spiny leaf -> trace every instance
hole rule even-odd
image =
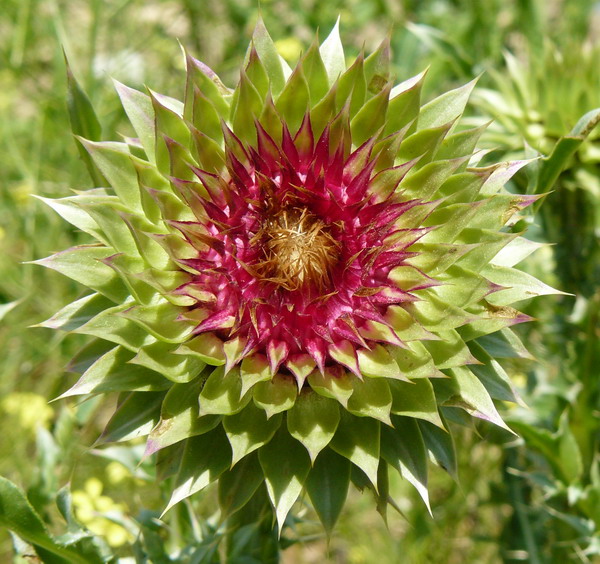
[[[332,85],[346,69],[344,52],[339,33],[339,17],[335,25],[330,34],[320,46],[320,54],[327,73],[330,85]]]
[[[268,443],[281,425],[282,419],[282,415],[276,415],[268,418],[263,410],[256,407],[251,401],[243,410],[236,414],[225,416],[223,420],[223,425],[232,449],[232,465],[236,464],[245,457],[252,452]]]
[[[321,396],[311,391],[307,391],[300,394],[291,410],[287,413],[287,426],[291,435],[305,446],[313,464],[318,454],[324,449],[334,436],[340,419],[339,404],[335,401]]]
[[[427,485],[427,460],[426,451],[421,432],[416,420],[408,417],[401,417],[393,415],[392,419],[394,430],[388,427],[382,428],[381,442],[382,456],[389,464],[395,468],[415,487],[425,503],[431,514]]]
[[[275,510],[279,532],[281,532],[285,519],[291,508],[301,492],[310,469],[310,460],[305,448],[300,443],[294,439],[282,428],[269,443],[260,449],[258,455],[265,477],[268,493]]]
[[[83,137],[92,141],[100,141],[101,137],[101,126],[90,101],[86,94],[81,88],[74,76],[65,55],[65,63],[67,75],[67,106],[72,130],[75,135]],[[78,144],[78,148],[80,155],[86,166],[95,186],[102,186],[107,183],[101,173],[83,147]]]
[[[349,460],[337,454],[327,447],[318,456],[306,480],[306,489],[308,494],[320,520],[328,534],[330,535],[343,508],[347,495],[350,477],[351,464]]]
[[[175,479],[175,488],[163,515],[175,505],[184,499],[203,489],[218,478],[230,465],[231,457],[231,449],[221,425],[217,427],[208,433],[187,439],[184,449],[179,470]]]
[[[336,433],[330,447],[336,452],[349,460],[364,472],[375,487],[377,483],[377,469],[379,461],[380,447],[380,422],[369,417],[358,417],[342,412],[342,416]]]
[[[252,453],[244,458],[230,470],[225,471],[219,478],[218,489],[219,504],[224,517],[232,514],[245,506],[263,482],[265,478],[257,457],[256,453]]]

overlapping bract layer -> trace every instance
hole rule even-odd
[[[301,390],[308,365],[322,373],[340,363],[361,377],[357,354],[370,355],[377,342],[403,345],[386,316],[394,314],[390,308],[417,300],[410,292],[437,284],[406,261],[417,254],[406,250],[427,232],[414,217],[429,215],[431,205],[416,214],[414,209],[425,204],[419,199],[404,199],[393,190],[417,160],[374,173],[378,157],[371,155],[375,139],[368,141],[350,155],[345,154],[344,132],[332,139],[329,123],[318,140],[314,139],[308,113],[294,139],[284,123],[280,148],[258,123],[258,148],[246,147],[226,128],[226,171],[219,176],[195,169],[201,184],[177,182],[177,187],[197,216],[194,222],[171,222],[198,251],[197,257],[178,261],[191,275],[191,280],[175,291],[198,302],[186,315],[204,316],[192,333],[218,332],[228,340],[237,336],[245,343],[241,356],[255,362],[266,357],[274,375],[282,365],[294,375]],[[203,186],[209,196],[198,196]],[[411,275],[401,276],[405,269]]]
[[[280,59],[264,27],[259,22],[236,90],[230,92],[212,71],[189,56],[185,103],[151,92],[144,94],[117,83],[117,90],[138,137],[121,143],[81,141],[110,186],[47,202],[68,221],[92,235],[99,243],[70,249],[39,261],[90,287],[95,292],[67,306],[44,325],[98,337],[72,364],[84,375],[65,395],[121,392],[119,406],[103,436],[108,441],[148,435],[147,454],[157,452],[162,474],[175,476],[170,506],[219,479],[221,508],[226,516],[242,507],[258,488],[266,487],[280,525],[304,487],[328,530],[342,508],[350,480],[376,490],[382,508],[388,503],[387,472],[392,467],[412,482],[427,502],[427,451],[452,473],[455,468],[453,444],[443,419],[457,409],[504,426],[492,399],[517,400],[497,357],[528,355],[509,327],[527,319],[509,304],[553,290],[512,267],[536,248],[504,226],[534,198],[511,194],[502,187],[524,161],[477,169],[473,150],[482,129],[460,130],[456,125],[473,85],[469,84],[420,106],[421,75],[391,88],[387,42],[366,59],[361,55],[347,68],[336,28],[321,46],[313,44],[293,71]]]

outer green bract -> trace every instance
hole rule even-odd
[[[235,512],[265,485],[280,527],[304,487],[328,531],[342,510],[350,480],[375,490],[383,507],[388,503],[387,472],[398,471],[416,487],[427,504],[427,451],[450,473],[456,469],[453,443],[444,416],[459,410],[505,427],[492,400],[516,401],[515,392],[495,356],[528,354],[509,327],[528,319],[509,304],[554,290],[512,267],[537,247],[506,227],[536,198],[511,194],[502,187],[525,161],[478,169],[473,151],[483,128],[464,130],[457,126],[474,82],[421,105],[420,94],[424,73],[395,86],[390,83],[388,42],[367,58],[360,55],[347,69],[337,27],[320,46],[315,41],[292,71],[278,55],[264,25],[259,21],[236,90],[230,91],[208,67],[188,56],[185,102],[117,85],[117,92],[139,138],[121,143],[81,141],[108,185],[49,203],[64,218],[97,240],[38,261],[92,288],[93,293],[65,307],[44,325],[96,337],[73,363],[85,368],[80,380],[63,396],[120,392],[119,406],[103,436],[112,441],[148,435],[147,454],[157,453],[163,473],[174,475],[174,488],[169,507],[218,480],[223,514]]]

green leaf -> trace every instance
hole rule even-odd
[[[111,268],[102,262],[114,253],[114,249],[98,246],[78,246],[55,254],[43,259],[32,262],[52,269],[104,295],[116,303],[123,302],[127,298],[128,293],[118,276]]]
[[[521,358],[533,360],[534,358],[529,352],[514,332],[509,329],[504,329],[478,338],[477,343],[493,358]]]
[[[287,515],[301,492],[310,469],[310,460],[305,448],[288,434],[286,429],[281,428],[271,441],[260,449],[258,453],[259,460],[264,473],[269,497],[275,509],[279,532],[283,527]]]
[[[547,285],[526,273],[515,269],[493,265],[489,265],[481,271],[481,274],[490,281],[506,288],[488,296],[487,301],[494,306],[503,306],[511,304],[515,302],[541,295],[566,294]]]
[[[491,262],[497,266],[512,267],[519,263],[540,248],[547,246],[547,244],[530,241],[522,237],[517,237],[511,241],[502,249],[498,253],[492,260]]]
[[[390,100],[387,112],[387,118],[384,133],[390,134],[400,130],[418,117],[420,109],[420,100],[422,87],[426,71],[417,75],[392,88],[390,95]]]
[[[197,377],[206,364],[199,358],[192,356],[187,356],[173,353],[178,345],[157,341],[143,347],[137,353],[130,363],[144,366],[160,374],[173,382],[180,383],[188,382]]]
[[[463,310],[440,300],[435,294],[423,292],[422,296],[426,295],[426,299],[412,303],[402,305],[424,329],[435,332],[442,331],[450,331],[466,323],[472,316]]]
[[[318,139],[321,135],[327,126],[335,117],[337,113],[335,102],[337,90],[335,86],[315,105],[314,103],[310,113],[310,122],[315,138]]]
[[[553,188],[560,174],[565,168],[573,154],[578,150],[582,143],[591,132],[600,122],[600,108],[588,112],[582,116],[568,136],[563,137],[558,141],[549,157],[543,159],[537,181],[535,193],[539,194],[547,192]]]
[[[436,399],[431,382],[426,378],[420,378],[410,382],[390,381],[389,386],[392,396],[392,405],[391,410],[393,414],[410,417],[427,421],[439,427],[443,427],[443,425],[438,412]]]
[[[471,93],[477,81],[477,79],[471,81],[463,86],[445,93],[424,105],[421,109],[418,122],[418,129],[421,130],[439,127],[454,121],[461,116],[465,108]]]
[[[567,484],[572,484],[580,480],[585,469],[582,454],[574,434],[569,425],[569,411],[565,410],[561,417],[557,435],[558,441],[558,451],[555,456],[556,456]]]
[[[484,386],[474,374],[467,367],[457,367],[450,370],[454,384],[456,384],[459,395],[464,404],[455,404],[474,416],[489,421],[502,428],[512,433],[511,429],[505,424],[498,412],[489,394]]]
[[[155,342],[155,339],[135,324],[127,320],[116,315],[131,306],[131,301],[124,304],[107,309],[101,312],[79,328],[74,330],[74,332],[93,336],[110,341],[123,346],[132,351],[137,352],[141,347],[149,344]]]
[[[364,71],[364,57],[361,52],[353,64],[340,77],[336,87],[336,110],[339,111],[350,101],[349,116],[354,117],[364,104],[367,86]]]
[[[43,561],[59,564],[65,563],[78,564],[101,564],[106,560],[97,552],[88,551],[84,552],[77,547],[68,547],[63,545],[49,535],[41,518],[35,511],[27,499],[23,491],[7,479],[0,477],[0,524],[15,533],[24,540],[40,550],[40,555],[46,551],[51,554]]]
[[[261,115],[263,104],[263,99],[255,87],[242,70],[239,82],[232,101],[231,117],[231,121],[234,133],[243,141],[252,144],[256,144],[256,136],[255,120]]]
[[[245,357],[240,366],[240,376],[242,380],[242,387],[241,394],[243,395],[257,383],[269,380],[272,378],[272,371],[267,357],[263,354],[256,353]]]
[[[250,394],[241,395],[241,381],[239,367],[235,367],[226,374],[223,367],[219,367],[214,370],[207,380],[200,395],[200,412],[202,415],[213,414],[231,415],[240,411],[245,407],[250,400]]]
[[[128,147],[125,143],[109,142],[94,142],[78,137],[79,141],[91,156],[94,162],[108,181],[120,199],[128,208],[138,212],[142,210],[136,170],[133,165]]]
[[[187,441],[183,441],[160,450],[156,454],[156,479],[159,481],[163,481],[176,475],[179,469],[184,450],[187,445]]]
[[[522,168],[530,163],[534,162],[535,159],[528,159],[530,160],[508,161],[499,163],[493,166],[493,171],[486,180],[481,190],[481,194],[486,195],[490,195],[507,193],[504,187],[511,178]]]
[[[471,157],[476,148],[477,143],[489,124],[487,123],[480,126],[458,132],[448,136],[444,140],[440,149],[436,155],[436,158],[443,159],[454,159],[464,157]],[[468,167],[465,161],[463,168]]]
[[[199,413],[198,397],[205,379],[201,376],[188,383],[174,384],[166,395],[162,405],[160,420],[157,426],[153,428],[148,438],[145,454],[147,456],[161,449],[187,438],[208,432],[221,422],[221,417],[217,415],[206,415],[201,417]]]
[[[415,419],[393,415],[391,420],[395,428],[383,427],[381,434],[381,451],[382,457],[415,487],[431,514],[427,485],[427,455],[425,446],[418,423]]]
[[[448,205],[458,203],[474,202],[478,197],[481,189],[486,180],[490,175],[492,171],[484,169],[480,171],[476,169],[471,169],[464,172],[460,169],[469,162],[464,157],[459,157],[449,162],[459,162],[460,165],[452,176],[445,180],[438,190],[436,195],[444,199],[444,203]],[[442,144],[442,145],[450,138],[446,138]],[[440,153],[435,156],[439,157]]]
[[[72,132],[77,136],[80,136],[93,141],[99,141],[101,138],[101,126],[90,101],[86,94],[81,88],[74,76],[71,70],[65,55],[65,61],[67,76],[67,106],[71,128]],[[106,181],[88,154],[82,146],[78,143],[78,149],[81,157],[87,168],[94,185],[99,186],[105,185]]]
[[[185,101],[185,117],[189,122],[193,109],[193,101],[194,89],[196,88],[207,98],[211,101],[222,119],[226,119],[229,115],[229,100],[231,92],[221,81],[214,71],[204,64],[186,53],[186,67],[187,75]]]
[[[102,240],[108,241],[108,246],[112,246],[118,253],[124,253],[128,255],[137,256],[137,247],[130,231],[127,225],[120,216],[120,212],[127,212],[126,208],[119,202],[110,204],[104,200],[99,202],[80,202],[80,207],[87,212],[101,230],[103,234]]]
[[[145,218],[131,214],[122,214],[122,218],[127,224],[135,240],[139,254],[142,257],[149,267],[162,271],[172,270],[175,266],[170,257],[170,253],[179,252],[181,249],[176,245],[169,247],[172,243],[173,239],[180,241],[175,235],[165,233],[160,226],[158,227],[151,223]],[[143,273],[135,273],[140,276]]]
[[[146,265],[143,259],[138,256],[130,256],[123,254],[117,254],[105,259],[104,263],[115,271],[131,296],[139,303],[146,304],[156,300],[157,296],[155,289],[145,283],[142,279],[137,277],[137,274],[142,272]]]
[[[263,410],[255,406],[251,401],[243,410],[236,414],[225,416],[223,420],[223,426],[232,449],[232,465],[236,464],[250,453],[268,443],[280,426],[282,421],[282,416],[278,415],[268,418]]]
[[[469,347],[476,359],[484,364],[470,365],[470,370],[475,374],[484,385],[492,398],[494,399],[524,404],[521,399],[518,392],[511,382],[509,377],[496,359],[489,355],[483,347],[482,348],[477,339],[469,343]]]
[[[267,30],[261,17],[259,17],[253,34],[252,41],[262,63],[268,75],[271,85],[271,89],[274,97],[277,97],[279,93],[283,90],[285,83],[285,79],[281,61],[276,48]]]
[[[336,399],[342,406],[347,407],[348,400],[353,392],[352,380],[353,376],[349,375],[347,371],[343,371],[334,373],[326,368],[324,375],[318,370],[314,370],[308,377],[308,383],[313,390],[325,397]]]
[[[101,188],[96,194],[94,190],[89,190],[85,194],[57,199],[45,198],[36,194],[32,195],[50,207],[64,219],[82,231],[91,235],[96,239],[108,245],[105,235],[99,228],[97,224],[82,207],[82,204],[89,202],[97,202],[107,206],[119,201],[115,195],[107,195]]]
[[[184,499],[200,491],[213,482],[231,465],[231,450],[222,426],[218,426],[209,432],[186,440],[180,467],[175,480],[175,487],[163,515],[171,508]]]
[[[458,236],[480,211],[482,204],[464,203],[458,203],[443,207],[439,207],[425,220],[425,226],[435,226],[435,229],[426,234],[422,240],[428,243],[453,243]]]
[[[198,179],[189,165],[196,165],[191,153],[192,149],[190,128],[186,125],[186,131],[190,137],[185,143],[181,143],[164,134],[161,140],[157,142],[157,168],[163,175],[182,181],[194,181]],[[155,191],[150,187],[149,193],[163,211],[163,217],[181,220],[195,220],[192,211],[177,198],[172,198],[166,191]],[[174,186],[175,180],[170,180]]]
[[[221,143],[223,139],[221,124],[221,117],[213,102],[197,88],[194,88],[193,99],[193,104],[192,123],[196,129],[204,134],[217,143]]]
[[[370,378],[375,378],[406,379],[404,375],[400,372],[399,366],[386,347],[378,344],[369,349],[360,349],[357,354],[358,356],[358,363],[361,373]]]
[[[514,429],[525,441],[528,447],[539,451],[553,467],[558,474],[562,475],[559,458],[558,438],[548,430],[526,423],[520,419],[510,418],[510,424]]]
[[[144,149],[147,159],[153,163],[155,160],[155,135],[156,137],[154,111],[151,99],[148,95],[127,86],[113,79],[114,84],[124,109]],[[97,139],[82,134],[82,136],[93,140]]]
[[[474,359],[472,354],[460,335],[456,330],[451,330],[447,331],[438,331],[437,334],[441,340],[431,341],[426,341],[423,343],[433,359],[436,367],[441,370],[473,363]]]
[[[319,49],[322,60],[328,76],[330,86],[334,84],[337,79],[343,74],[346,69],[344,50],[341,41],[339,33],[339,17],[329,36],[324,40]]]
[[[179,344],[185,341],[190,335],[194,328],[191,323],[187,323],[179,318],[183,311],[162,298],[160,298],[153,303],[148,305],[140,305],[134,306],[122,312],[120,315],[132,321],[147,331],[161,341],[165,343]]]
[[[124,441],[139,437],[148,435],[159,420],[161,405],[165,395],[163,392],[128,392],[120,394],[118,406],[105,428],[97,443],[101,444],[111,442]]]
[[[380,422],[369,417],[358,417],[342,411],[342,416],[334,438],[330,444],[332,449],[349,460],[364,472],[375,487],[377,483],[377,470],[379,462],[380,442]]]
[[[359,146],[368,139],[374,136],[377,131],[382,127],[385,122],[388,108],[391,85],[387,84],[377,95],[373,97],[367,102],[363,106],[352,119],[351,123],[352,141],[354,145]]]
[[[367,57],[364,64],[364,70],[368,93],[372,96],[377,94],[387,85],[390,79],[390,62],[391,58],[390,41],[390,35],[388,34],[376,50]]]
[[[440,146],[444,138],[447,134],[452,124],[445,124],[434,128],[429,128],[417,131],[403,140],[400,146],[397,158],[401,162],[406,162],[419,157],[419,162],[417,166],[419,168],[429,163]],[[435,163],[436,166],[443,166],[444,162],[449,169],[448,164],[453,161],[442,161],[442,163]],[[418,195],[421,197],[426,197],[426,192]],[[412,180],[416,183],[416,178]],[[460,163],[455,164],[458,167]],[[401,187],[405,183],[401,183]]]
[[[313,464],[318,454],[329,444],[335,433],[340,419],[339,404],[334,400],[326,398],[311,390],[306,390],[299,395],[294,405],[287,414],[287,424],[288,430],[293,437],[305,446]]]
[[[179,100],[154,92],[150,90],[150,97],[153,107],[156,126],[156,139],[157,143],[167,137],[175,141],[185,147],[189,146],[190,136],[189,129],[184,120],[183,113],[184,109],[183,105]]]
[[[264,475],[255,452],[244,458],[235,465],[231,469],[226,471],[220,476],[218,486],[218,497],[222,515],[225,517],[232,514],[245,506],[263,482],[264,480]]]
[[[217,174],[225,167],[225,157],[224,152],[220,144],[215,141],[207,135],[191,126],[191,130],[194,144],[192,148],[194,157],[203,169],[210,173]]]
[[[270,82],[266,70],[259,57],[254,45],[251,44],[247,56],[247,63],[245,70],[247,77],[259,93],[261,100],[265,100],[268,97],[270,89]]]
[[[389,197],[396,189],[398,184],[411,168],[416,164],[417,160],[412,160],[392,168],[387,168],[381,171],[369,181],[369,193],[373,194],[377,199],[377,201],[382,203],[386,201]],[[407,220],[406,225],[411,225]]]
[[[319,518],[329,536],[330,535],[343,508],[347,496],[350,478],[351,462],[328,448],[320,452],[306,480],[306,489]]]
[[[275,107],[288,127],[291,133],[295,134],[298,130],[306,113],[309,109],[310,105],[310,90],[301,66],[297,66],[290,77],[281,93],[275,102]]]
[[[444,429],[424,421],[418,421],[419,427],[426,447],[433,456],[440,467],[447,471],[456,481],[458,478],[457,470],[458,466],[454,442],[452,435]]]
[[[455,38],[455,34],[450,35],[446,32],[428,25],[419,24],[415,24],[410,21],[406,23],[406,29],[416,37],[420,48],[425,48],[432,59],[450,67],[448,70],[450,76],[472,76],[474,63],[469,55],[465,53],[462,47],[466,43],[459,43]],[[475,18],[480,18],[478,14]]]
[[[268,418],[278,413],[289,410],[294,404],[298,391],[295,380],[286,376],[275,375],[271,380],[260,382],[254,386],[253,391],[254,402],[257,406],[265,411]]]
[[[208,364],[218,366],[225,364],[225,354],[223,348],[223,342],[212,333],[202,333],[178,347],[174,352],[177,354],[189,355],[196,356]]]
[[[76,330],[92,319],[101,312],[111,307],[114,303],[109,300],[100,294],[96,293],[85,296],[68,304],[49,319],[40,323],[36,326],[62,330],[67,332]]]
[[[82,374],[97,360],[104,354],[113,348],[114,344],[108,341],[101,339],[93,339],[77,351],[64,370],[75,373]]]
[[[460,302],[455,304],[463,307],[479,301],[489,293],[490,285],[488,281],[479,274],[480,270],[486,267],[502,248],[509,244],[515,237],[514,233],[499,232],[493,229],[476,229],[466,228],[459,234],[458,242],[469,246],[473,249],[454,265],[448,269],[446,274],[449,280],[455,275],[458,279],[455,285],[459,287],[455,289],[439,287],[435,289],[440,296],[457,296]]]
[[[60,399],[71,396],[94,393],[101,393],[129,391],[161,391],[170,387],[171,383],[159,374],[144,367],[127,364],[135,355],[123,347],[117,346],[103,355],[90,366],[74,386],[60,396]]]
[[[392,351],[392,355],[398,364],[403,375],[410,380],[434,377],[439,373],[427,349],[421,341],[409,341],[406,349],[398,347]],[[423,338],[426,339],[431,335],[425,334]]]
[[[368,377],[361,381],[356,377],[353,382],[353,395],[349,398],[347,407],[348,411],[356,415],[364,417],[371,417],[379,420],[390,426],[390,412],[392,404],[392,397],[387,379],[379,378],[370,378]]]
[[[329,89],[328,76],[326,68],[319,52],[317,40],[315,40],[299,63],[301,65],[310,90],[310,96],[311,106],[315,106],[317,102],[321,100],[327,93]]]

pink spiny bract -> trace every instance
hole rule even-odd
[[[257,122],[258,148],[247,147],[224,125],[228,176],[217,177],[199,169],[194,170],[210,197],[202,200],[197,222],[175,224],[192,244],[198,246],[198,258],[180,260],[193,279],[177,290],[191,297],[201,296],[194,307],[203,310],[205,316],[194,332],[216,331],[225,339],[241,336],[245,342],[245,353],[258,352],[268,356],[274,371],[291,356],[308,353],[321,370],[334,361],[328,350],[346,340],[356,347],[369,347],[368,324],[372,320],[390,327],[389,337],[378,340],[400,345],[400,339],[386,321],[387,307],[416,300],[415,296],[405,289],[400,289],[388,275],[397,266],[410,266],[407,260],[416,253],[405,250],[423,235],[422,229],[406,234],[401,219],[405,212],[422,203],[417,199],[405,200],[391,189],[382,201],[372,187],[379,174],[390,173],[389,169],[376,173],[377,155],[373,153],[373,141],[367,141],[351,154],[344,150],[350,143],[331,145],[329,126],[315,140],[308,114],[295,137],[283,124],[281,148]],[[291,241],[297,256],[272,252],[274,236]],[[282,218],[292,225],[282,226]]]

